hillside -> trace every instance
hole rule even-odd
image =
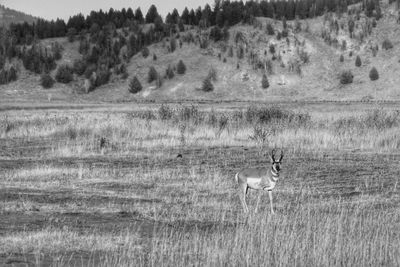
[[[399,54],[400,50],[400,26],[397,22],[396,12],[393,5],[382,4],[382,17],[366,36],[359,37],[361,30],[373,20],[362,15],[356,20],[354,37],[350,39],[348,30],[349,14],[338,17],[333,13],[313,19],[287,22],[287,38],[277,36],[284,31],[283,22],[266,18],[257,18],[253,25],[239,24],[229,28],[229,40],[215,42],[210,40],[207,49],[201,48],[198,41],[185,42],[172,53],[168,51],[168,38],[149,46],[150,55],[146,58],[139,52],[127,63],[128,80],[124,80],[113,74],[110,82],[97,88],[88,94],[83,94],[84,78],[75,76],[74,82],[67,85],[57,83],[53,89],[45,90],[39,84],[40,77],[21,69],[20,79],[10,84],[0,86],[2,97],[6,102],[16,98],[22,101],[40,100],[86,102],[105,102],[185,100],[309,101],[332,100],[351,100],[355,101],[378,100],[400,100]],[[157,88],[155,82],[147,83],[148,68],[154,66],[163,77],[168,65],[175,66],[181,59],[187,67],[186,75],[177,75],[172,79],[164,79],[161,87]],[[42,43],[47,46],[56,41],[64,47],[63,57],[57,64],[71,64],[82,56],[78,53],[79,41],[71,43],[65,38],[43,40]],[[211,69],[215,69],[217,75],[212,93],[201,91],[202,84]],[[141,92],[134,94],[128,92],[129,82],[134,75],[138,77],[143,87]],[[354,76],[353,84],[341,85],[339,77],[343,70],[350,70]],[[198,36],[204,34],[198,28],[186,26],[186,31],[180,34],[181,39],[189,35]],[[376,67],[379,73],[379,80],[370,81],[369,74],[371,67]],[[264,90],[260,85],[263,73],[267,73],[270,86]],[[393,49],[382,49],[382,41],[387,38],[393,43]],[[269,35],[266,29],[268,24],[274,25],[275,35]],[[334,21],[341,25],[336,32],[332,31],[332,25]],[[355,66],[356,56],[360,56],[362,63],[360,67]],[[237,53],[243,47],[243,58],[238,58]],[[330,28],[329,38],[322,34],[324,28],[328,33]],[[375,56],[371,48],[380,47]],[[339,61],[340,55],[344,56],[344,62]],[[342,42],[346,40],[346,48],[342,47]],[[270,45],[275,47],[275,53],[271,51]],[[231,47],[234,55],[229,55]],[[154,61],[153,54],[158,58]]]
[[[34,22],[38,19],[30,15],[11,9],[8,8],[2,5],[0,5],[0,25],[4,25],[7,26],[12,23],[24,23],[22,22],[32,23]]]

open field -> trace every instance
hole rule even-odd
[[[371,105],[359,103],[354,105],[324,104],[307,105],[282,103],[279,107],[261,106],[249,109],[245,103],[191,106],[140,104],[134,107],[111,105],[19,110],[4,108],[0,115],[0,265],[19,266],[31,265],[116,266],[328,266],[400,266],[400,201],[398,185],[400,178],[400,119],[394,105]],[[265,154],[271,147],[284,148],[285,154],[282,177],[274,191],[275,215],[270,214],[267,194],[260,195],[262,203],[259,213],[243,214],[234,181],[234,174],[243,167],[269,164]],[[249,208],[254,210],[257,194],[250,191]]]

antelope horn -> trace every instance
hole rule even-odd
[[[280,157],[279,162],[283,159],[284,155],[283,150],[281,150],[281,153]]]
[[[271,157],[274,162],[275,162],[275,149],[273,149],[271,153]]]

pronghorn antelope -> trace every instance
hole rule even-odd
[[[240,189],[240,199],[242,203],[244,210],[246,213],[249,211],[246,202],[246,196],[249,188],[251,189],[268,191],[269,195],[271,209],[272,215],[274,212],[273,207],[272,192],[279,178],[279,174],[281,169],[281,162],[283,158],[283,150],[281,153],[279,160],[275,160],[275,150],[273,150],[270,156],[271,164],[271,168],[245,168],[238,172],[235,176],[236,181],[239,185]],[[256,207],[256,211],[257,213],[258,206],[259,198]]]

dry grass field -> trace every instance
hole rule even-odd
[[[251,108],[239,105],[200,106],[150,105],[72,108],[52,109],[3,110],[0,115],[0,265],[13,266],[278,266],[400,266],[400,202],[398,185],[400,172],[400,120],[397,111],[389,105],[376,108],[366,104],[350,105],[323,104],[319,106],[303,105],[258,106]],[[253,212],[258,193],[249,192],[249,215],[243,214],[234,180],[234,173],[246,166],[261,166],[269,164],[265,154],[273,147],[284,149],[285,153],[282,176],[274,191],[275,215],[270,214],[267,194],[261,194],[261,207],[258,213]]]

